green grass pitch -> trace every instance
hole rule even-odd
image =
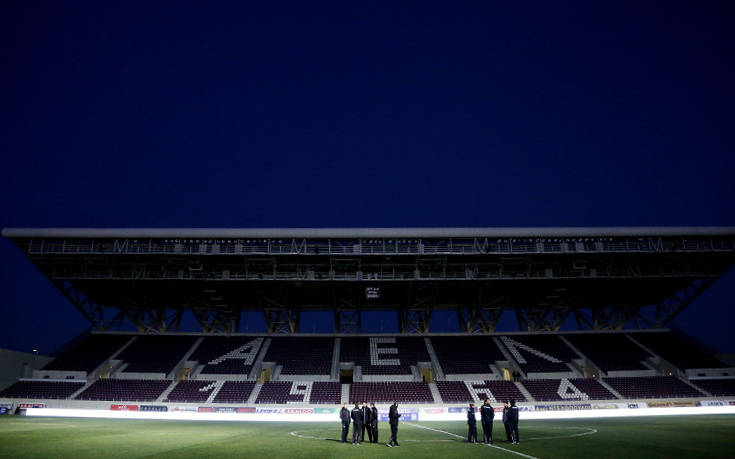
[[[735,415],[662,417],[544,421],[527,421],[520,424],[521,445],[512,445],[505,442],[501,424],[495,422],[496,448],[465,443],[467,425],[461,422],[402,423],[399,429],[400,448],[387,448],[383,443],[390,437],[387,422],[380,425],[380,443],[356,445],[338,443],[340,423],[221,422],[120,420],[53,418],[38,418],[7,416],[0,417],[0,457],[235,457],[257,457],[278,458],[306,457],[323,458],[329,457],[374,458],[478,457],[523,458],[511,451],[538,458],[609,457],[621,458],[684,457],[690,458],[713,457],[735,457]]]

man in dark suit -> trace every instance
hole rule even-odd
[[[489,399],[486,399],[483,404],[480,410],[481,414],[481,422],[483,430],[484,443],[491,444],[493,443],[492,436],[492,432],[494,415],[494,411],[493,407],[489,404]]]
[[[349,430],[349,426],[351,421],[350,412],[348,408],[346,402],[340,411],[340,417],[342,425],[342,436],[341,434],[342,443],[346,443],[347,435]]]
[[[351,416],[353,423],[353,428],[352,443],[355,444],[360,445],[361,440],[360,437],[362,433],[363,427],[363,417],[362,410],[359,406],[359,403],[356,402],[354,407],[351,412]]]
[[[509,427],[513,440],[512,444],[519,444],[518,419],[519,421],[519,411],[517,406],[515,400],[511,399],[510,402],[510,406],[508,415]]]
[[[397,410],[398,406],[395,401],[390,407],[389,412],[389,422],[391,429],[391,437],[390,441],[385,445],[389,447],[396,446],[400,446],[397,441],[397,434],[399,418],[401,415]]]
[[[370,429],[371,422],[372,412],[368,406],[366,401],[363,401],[361,409],[363,417],[363,429],[361,433],[361,442],[364,442],[365,432],[367,429],[369,441],[372,442],[372,432]]]
[[[468,443],[477,443],[476,419],[475,414],[475,408],[474,403],[470,403],[467,413],[468,433]]]
[[[504,404],[502,418],[506,435],[506,442],[512,442],[512,438],[511,433],[510,426],[508,418],[510,409],[508,401],[507,400]]]
[[[379,414],[377,408],[375,407],[375,403],[371,403],[371,423],[370,427],[372,432],[372,435],[370,439],[372,443],[378,443],[378,428]]]

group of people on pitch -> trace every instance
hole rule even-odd
[[[515,403],[515,399],[504,403],[502,419],[505,428],[506,438],[508,442],[515,444],[519,444],[518,427],[518,408]],[[492,433],[494,414],[494,409],[490,404],[487,398],[479,409],[483,431],[483,442],[489,444],[493,444]],[[476,418],[475,414],[476,410],[474,403],[470,403],[467,413],[468,433],[468,443],[479,443],[477,439]]]
[[[350,424],[352,422],[353,426],[352,443],[359,445],[364,441],[365,431],[368,431],[368,438],[370,443],[378,443],[378,424],[379,418],[378,411],[373,402],[367,407],[367,402],[363,401],[361,406],[356,402],[354,408],[350,411],[346,403],[340,411],[340,417],[342,425],[342,433],[341,437],[342,443],[346,443]],[[390,407],[388,417],[391,428],[391,440],[385,445],[389,447],[400,446],[397,441],[397,435],[398,419],[401,415],[398,411],[397,403],[394,402]]]

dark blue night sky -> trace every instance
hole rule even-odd
[[[731,2],[505,2],[445,3],[355,2],[251,2],[196,4],[184,2],[21,2],[5,2],[0,8],[1,59],[0,126],[0,227],[254,227],[735,225],[735,115],[735,5]],[[7,239],[0,240],[0,347],[50,352],[87,326],[81,316]],[[718,351],[732,351],[734,274],[731,270],[674,322]],[[331,316],[304,317],[303,331],[331,331]],[[364,320],[374,330],[394,328],[391,318],[375,314]],[[451,316],[436,315],[433,330],[449,330],[457,324]],[[248,331],[258,331],[263,321],[252,312],[246,318]]]

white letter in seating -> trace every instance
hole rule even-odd
[[[392,359],[381,359],[381,354],[388,354],[397,355],[398,351],[397,347],[378,347],[378,343],[396,343],[396,339],[393,337],[371,337],[369,340],[369,344],[371,361],[371,365],[376,366],[396,366],[400,365],[400,360],[396,358]]]

